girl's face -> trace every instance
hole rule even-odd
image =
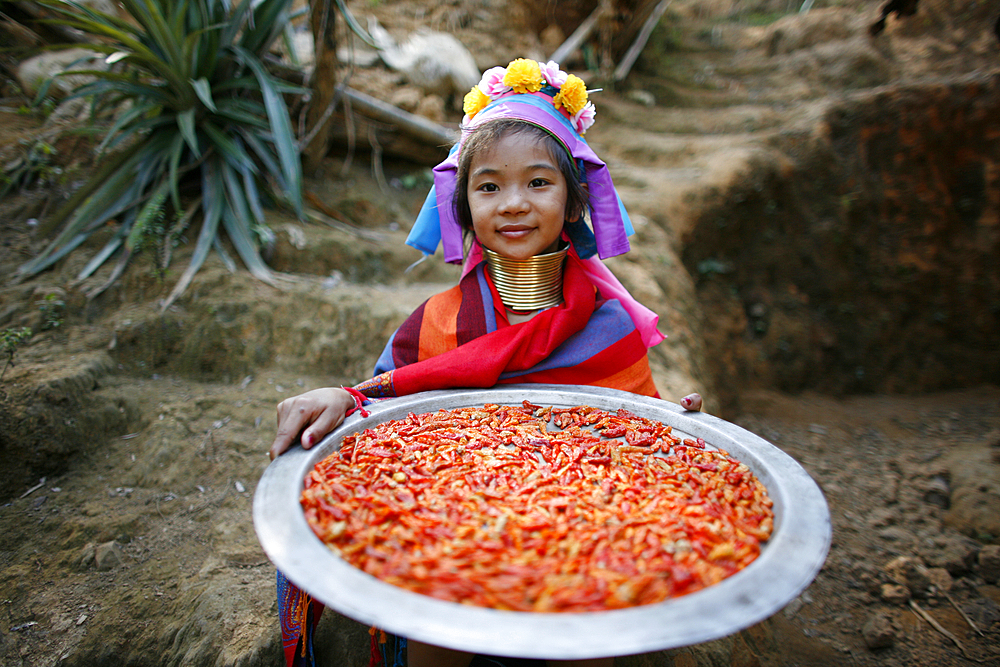
[[[494,147],[479,154],[469,166],[468,201],[476,237],[483,246],[507,258],[525,259],[557,249],[564,222],[568,191],[565,179],[546,146],[528,132],[506,134]]]

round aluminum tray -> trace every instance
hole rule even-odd
[[[255,491],[253,521],[261,546],[277,568],[321,602],[350,618],[420,641],[467,651],[532,658],[576,659],[633,654],[690,645],[726,636],[767,618],[789,603],[810,583],[824,563],[832,535],[828,506],[818,486],[797,462],[768,442],[733,424],[704,413],[685,411],[674,403],[603,388],[559,385],[509,385],[486,390],[444,390],[397,398],[374,405],[366,419],[357,412],[310,451],[294,447],[267,467]],[[655,604],[619,610],[577,613],[538,613],[499,611],[437,600],[387,584],[351,566],[326,548],[308,527],[299,503],[304,478],[316,463],[338,448],[343,436],[405,415],[490,403],[518,405],[525,399],[535,404],[562,407],[585,405],[612,411],[622,408],[672,426],[676,435],[701,438],[745,463],[767,488],[775,507],[774,531],[759,557],[740,573],[701,591]]]

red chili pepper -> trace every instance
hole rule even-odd
[[[651,603],[713,584],[754,560],[773,526],[772,504],[752,474],[724,453],[705,449],[704,441],[695,439],[662,458],[650,458],[651,452],[680,442],[669,427],[622,409],[613,414],[587,406],[554,409],[525,402],[518,407],[492,405],[408,416],[346,437],[340,452],[319,463],[307,478],[301,501],[307,521],[316,533],[355,566],[389,582],[433,597],[504,609],[531,611],[585,611]],[[550,419],[563,430],[547,432]]]

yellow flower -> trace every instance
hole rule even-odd
[[[463,106],[463,110],[471,119],[491,102],[490,97],[483,93],[478,86],[473,86],[469,93],[464,97]]]
[[[588,98],[585,84],[580,78],[570,73],[558,94],[553,99],[553,103],[556,108],[565,107],[571,115],[578,113],[586,105]]]
[[[508,64],[506,73],[503,79],[504,85],[509,86],[517,93],[521,94],[539,91],[544,83],[540,67],[536,61],[528,59],[516,59]]]

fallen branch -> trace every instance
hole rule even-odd
[[[362,114],[379,121],[399,127],[411,137],[436,146],[447,147],[454,143],[458,137],[457,131],[450,130],[424,117],[410,113],[356,90],[349,88],[343,88],[345,94]]]
[[[945,593],[945,596],[951,604],[973,630],[981,636],[985,636],[984,634],[969,617],[957,604],[951,596]]]
[[[958,647],[965,658],[971,661],[982,663],[986,661],[972,657],[968,654],[963,644],[950,632],[938,623],[928,612],[924,610],[911,599],[909,604],[913,611],[921,618],[929,623],[937,631],[949,639]]]
[[[385,236],[373,231],[358,228],[331,217],[320,211],[306,208],[305,211],[306,218],[311,221],[325,225],[334,229],[348,233],[365,240],[376,242],[385,240]]]
[[[41,477],[39,483],[29,489],[20,496],[21,500],[22,499],[33,493],[35,491],[45,486],[46,478]]]

